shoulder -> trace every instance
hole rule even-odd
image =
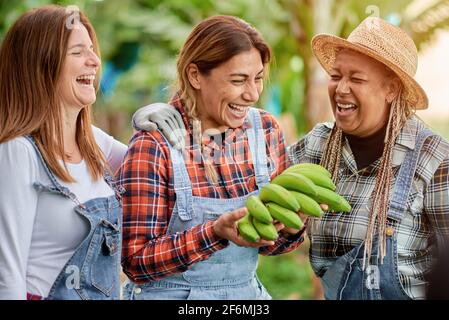
[[[409,150],[414,150],[418,141],[419,133],[425,130],[431,134],[425,139],[419,152],[418,162],[416,171],[424,180],[429,181],[433,176],[435,172],[441,164],[447,165],[449,161],[449,142],[440,135],[429,128],[424,122],[415,117],[409,119],[402,130],[397,142],[404,151]]]
[[[293,163],[297,163],[306,161],[315,163],[320,161],[327,140],[333,128],[334,124],[333,122],[325,122],[317,124],[314,128],[301,138],[295,143],[289,147],[289,157]]]
[[[24,137],[18,137],[0,144],[0,162],[1,172],[6,174],[7,173],[16,175],[25,174],[36,174],[40,163],[36,152],[31,142]]]
[[[268,112],[262,109],[256,108],[252,108],[255,110],[260,114],[261,122],[262,120],[262,125],[264,129],[280,129],[280,126],[278,121],[275,116]]]
[[[93,135],[97,144],[104,153],[104,150],[109,149],[111,145],[115,140],[114,137],[113,137],[101,129],[97,127],[92,125],[92,129]]]
[[[169,144],[162,133],[158,130],[152,132],[144,131],[139,131],[134,134],[129,143],[128,155],[137,153],[141,154],[145,154],[149,157],[158,157],[162,159],[167,159],[170,151]]]
[[[24,137],[16,137],[16,138],[0,144],[0,153],[3,155],[21,156],[21,157],[25,156],[37,158],[37,155],[32,144],[29,140]]]

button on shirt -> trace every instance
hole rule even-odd
[[[432,243],[432,235],[447,236],[449,231],[449,143],[439,136],[432,136],[426,140],[422,148],[411,190],[406,204],[407,210],[402,221],[395,227],[398,239],[398,269],[401,283],[409,297],[417,299],[424,298],[425,290],[424,274],[429,270],[431,257],[428,250]],[[328,213],[321,218],[309,222],[308,233],[311,240],[311,264],[316,274],[321,276],[337,258],[348,252],[365,239],[369,215],[369,207],[371,195],[374,189],[376,174],[380,165],[380,159],[359,171],[347,140],[344,138],[339,173],[339,180],[336,191],[350,202],[353,210],[349,213]],[[326,141],[334,123],[318,124],[313,130],[289,149],[290,160],[294,163],[307,162],[320,163]],[[423,123],[415,118],[407,120],[394,146],[392,163],[393,173],[396,176],[407,151],[414,149],[416,136]]]

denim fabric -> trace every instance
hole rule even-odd
[[[92,199],[84,203],[80,203],[74,194],[67,188],[61,185],[49,168],[42,156],[33,138],[26,137],[32,144],[52,183],[51,185],[44,185],[38,181],[34,183],[35,189],[40,192],[48,192],[57,194],[76,204],[75,212],[88,221],[90,227],[89,234],[77,248],[74,253],[58,275],[50,290],[49,295],[44,299],[53,300],[88,300],[93,299],[97,300],[120,299],[120,272],[122,215],[120,199],[123,189],[115,184],[114,180],[106,171],[104,179],[115,192],[113,196]]]

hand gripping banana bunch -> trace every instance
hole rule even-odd
[[[290,167],[283,172],[270,183],[261,189],[259,196],[251,196],[247,199],[246,206],[249,213],[238,222],[238,229],[240,234],[249,241],[256,242],[261,238],[268,240],[276,240],[278,236],[277,231],[273,223],[275,219],[288,227],[299,229],[303,228],[303,223],[298,215],[299,211],[314,217],[321,217],[323,212],[319,204],[327,204],[330,210],[340,212],[349,212],[352,208],[345,198],[334,192],[336,187],[331,178],[330,172],[326,169],[318,164],[306,163],[301,163]]]

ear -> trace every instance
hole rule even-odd
[[[190,63],[187,68],[187,73],[188,79],[192,87],[198,90],[201,89],[200,73],[198,68],[196,64],[192,63]]]
[[[397,96],[399,94],[400,88],[402,84],[399,78],[397,77],[395,77],[389,81],[388,88],[388,92],[386,98],[387,102],[390,104]]]

